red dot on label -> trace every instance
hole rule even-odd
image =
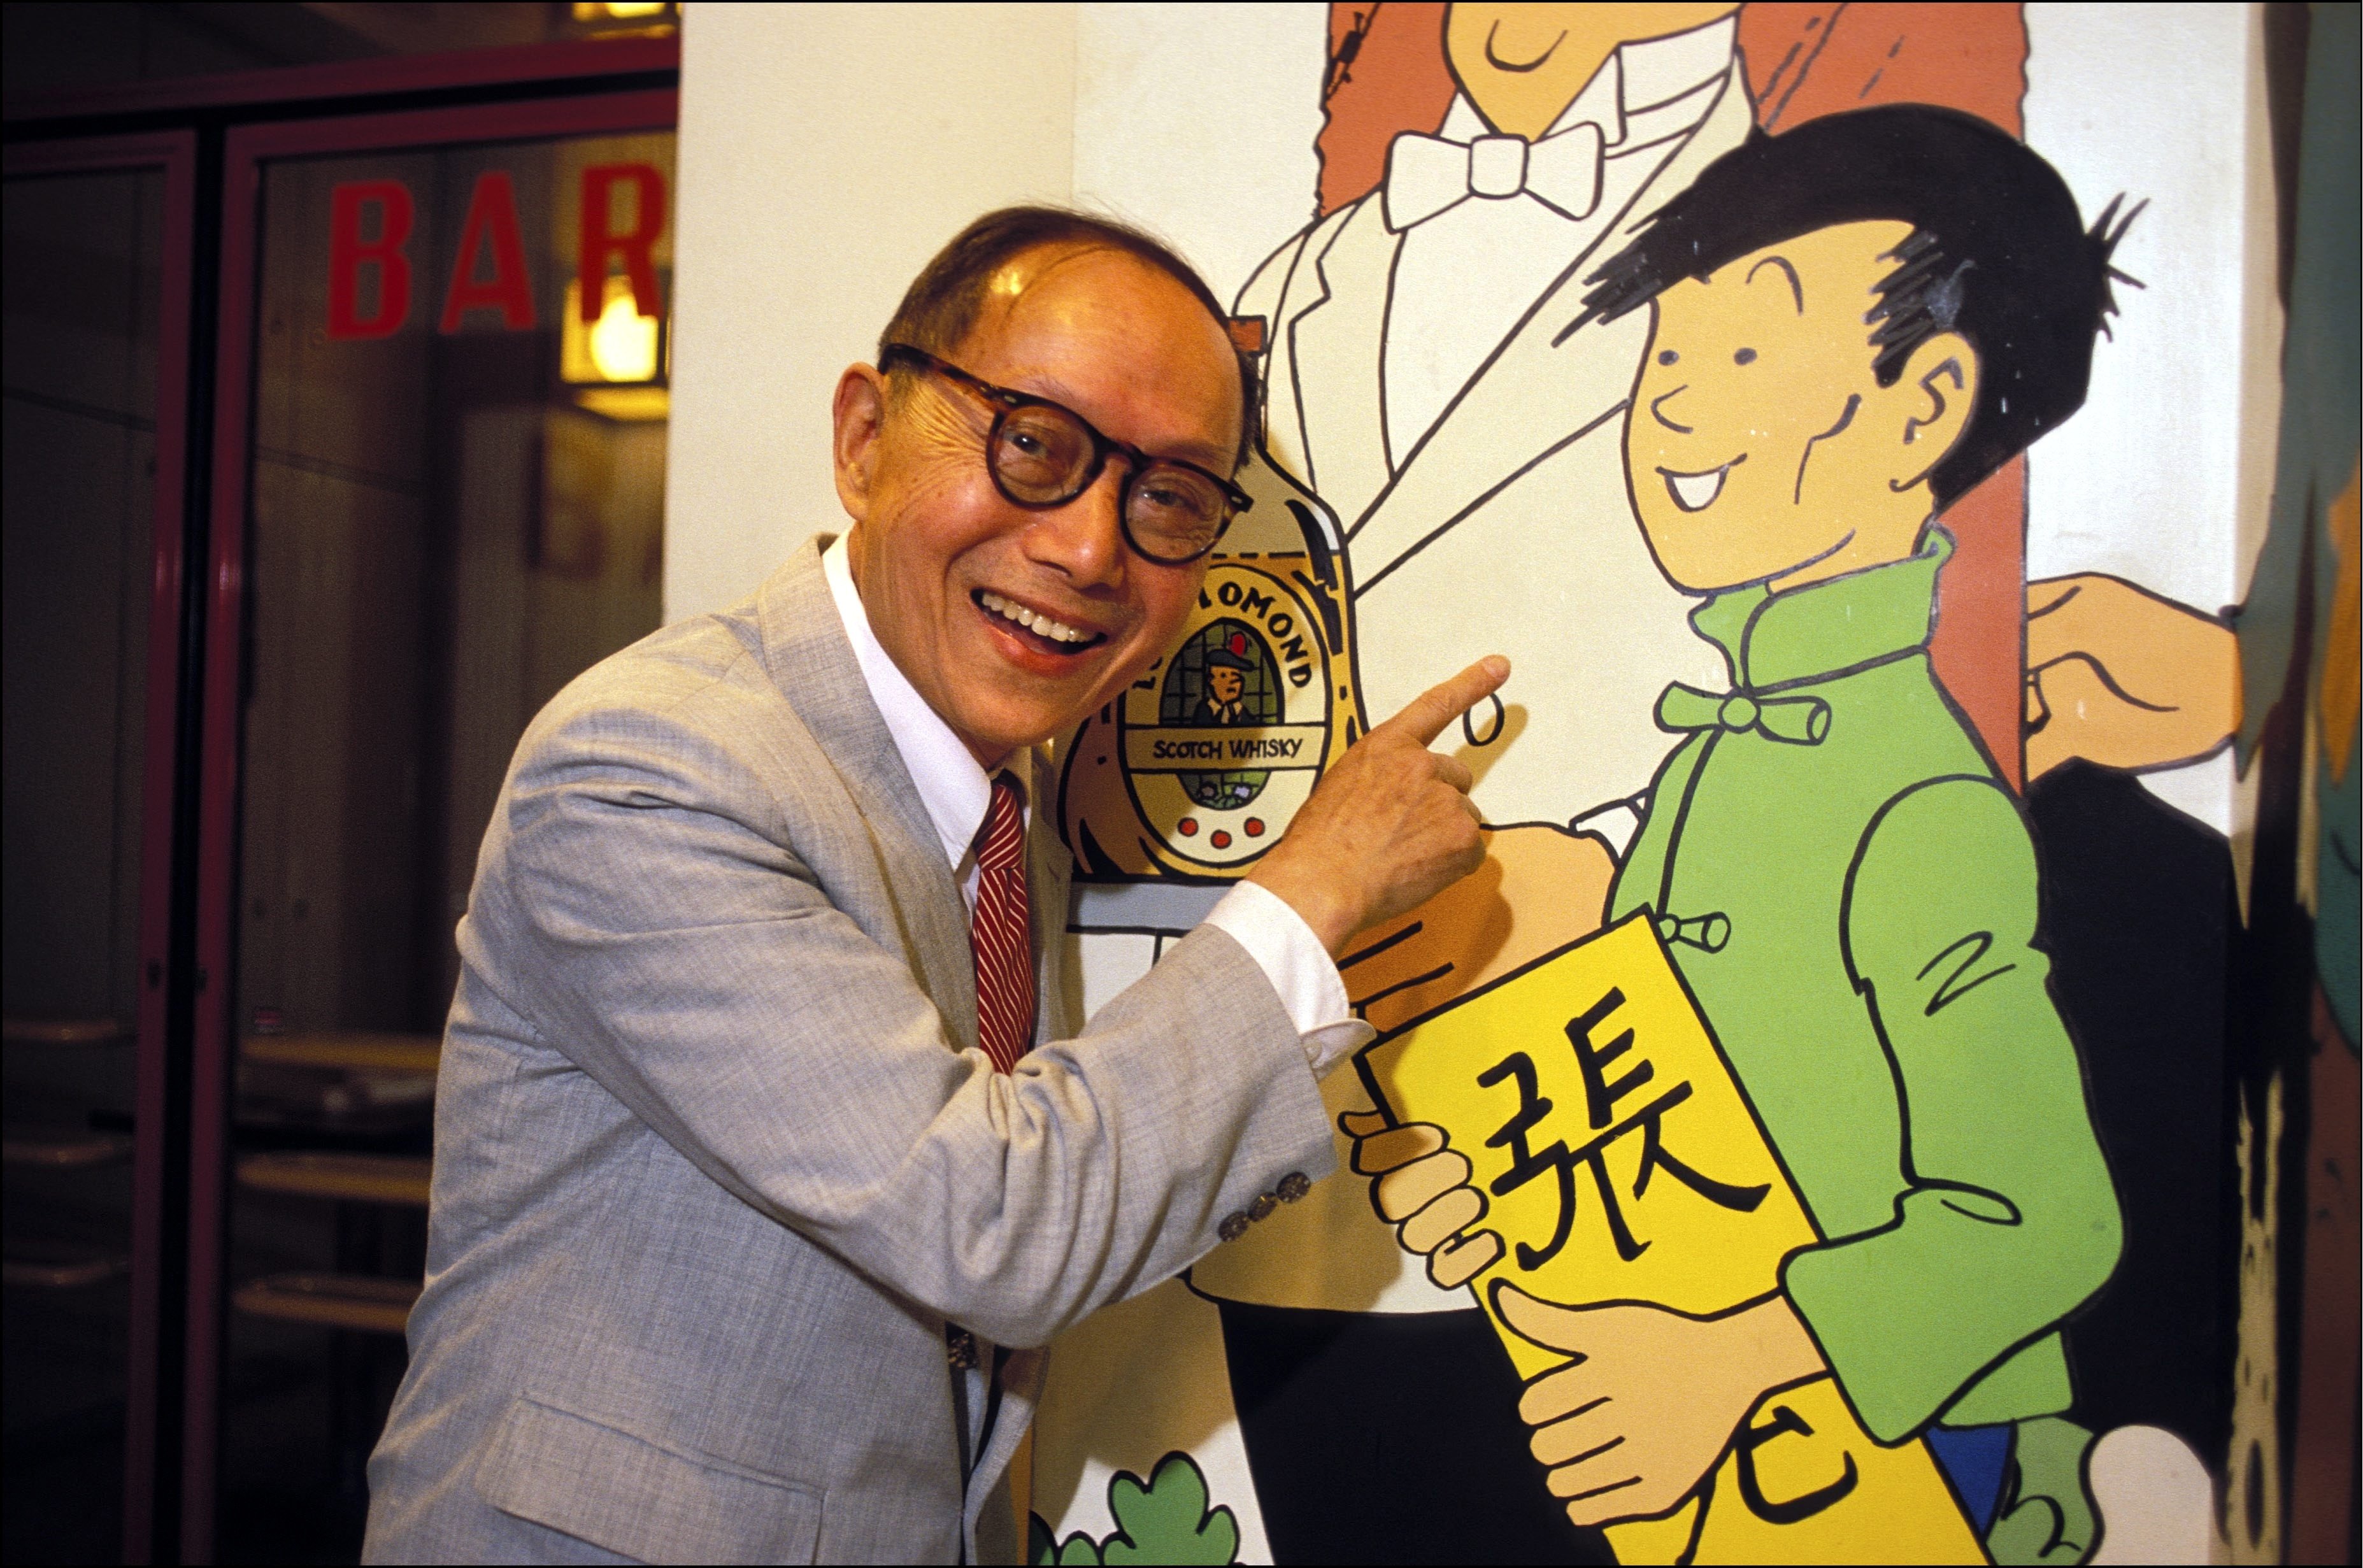
[[[1217,830],[1211,835],[1210,841],[1214,848],[1221,850],[1229,848],[1233,839],[1227,831]]]
[[[1199,826],[1194,817],[1184,817],[1177,824],[1178,831],[1185,837],[1192,837],[1197,833]]]
[[[1249,817],[1244,824],[1244,829],[1249,838],[1259,838],[1265,832],[1265,825],[1259,817]]]

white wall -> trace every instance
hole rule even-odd
[[[2114,262],[2145,286],[2119,285],[2112,336],[2097,345],[2086,406],[2029,452],[2028,577],[2105,571],[2211,612],[2242,599],[2266,528],[2279,409],[2281,317],[2274,278],[2273,191],[2264,97],[2260,6],[2235,5],[2029,5],[2025,137],[2066,178],[2089,222],[2118,194],[2150,203],[2128,232]],[[2160,797],[2235,838],[2244,814],[2228,755],[2145,778]]]
[[[1319,172],[1315,143],[1324,120],[1315,90],[1326,62],[1327,6],[1316,0],[1286,3],[1201,5],[1188,9],[1186,27],[1173,6],[1150,4],[1086,4],[1079,6],[1073,174],[1077,202],[1152,229],[1193,261],[1223,300],[1232,300],[1273,246],[1313,219]]]
[[[664,576],[667,620],[721,606],[743,595],[806,536],[844,526],[828,464],[828,402],[846,364],[872,357],[876,337],[918,268],[966,221],[992,207],[1029,200],[1069,201],[1072,191],[1076,14],[1072,5],[784,6],[694,4],[684,6],[671,434]]]

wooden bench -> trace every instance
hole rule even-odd
[[[0,1256],[0,1281],[9,1288],[50,1291],[81,1290],[105,1284],[129,1273],[128,1255],[63,1242],[28,1240],[9,1242],[5,1256]]]
[[[241,1054],[248,1062],[282,1066],[327,1068],[372,1073],[415,1073],[433,1074],[439,1065],[440,1036],[358,1031],[317,1031],[247,1036],[241,1043]]]
[[[131,1040],[137,1032],[132,1027],[112,1018],[75,1019],[39,1019],[24,1018],[0,1018],[0,1039],[9,1045],[61,1046],[65,1047],[106,1045]]]
[[[234,1308],[256,1317],[329,1327],[360,1332],[401,1335],[405,1330],[408,1315],[424,1287],[420,1282],[348,1274],[289,1273],[268,1276],[241,1286],[231,1296]]]
[[[291,1151],[248,1155],[238,1160],[237,1178],[243,1186],[258,1190],[338,1201],[421,1207],[428,1204],[431,1162],[427,1156],[392,1156],[313,1151]]]

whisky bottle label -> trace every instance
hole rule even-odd
[[[1177,648],[1059,743],[1059,820],[1080,881],[1228,880],[1244,874],[1283,832],[1324,771],[1362,732],[1351,673],[1350,625],[1331,519],[1306,493],[1260,463],[1254,528],[1236,528],[1231,550],[1214,557]]]

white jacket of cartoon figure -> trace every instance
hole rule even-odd
[[[1621,458],[1625,408],[1649,328],[1646,309],[1559,336],[1581,314],[1582,279],[1628,242],[1660,205],[1744,138],[1753,119],[1736,66],[1699,128],[1542,295],[1392,473],[1383,428],[1382,347],[1400,235],[1390,230],[1377,192],[1325,217],[1273,253],[1241,294],[1237,314],[1266,322],[1264,454],[1323,501],[1344,533],[1363,705],[1374,723],[1473,659],[1501,651],[1514,662],[1503,723],[1485,711],[1472,717],[1478,802],[1489,823],[1558,822],[1641,792],[1672,741],[1654,725],[1654,700],[1670,679],[1714,685],[1722,662],[1685,622],[1692,605],[1660,575],[1633,515]]]
[[[1625,414],[1650,327],[1647,309],[1559,336],[1581,313],[1582,279],[1632,239],[1651,213],[1747,136],[1753,117],[1737,66],[1697,130],[1548,289],[1393,472],[1383,434],[1383,339],[1400,236],[1388,228],[1378,192],[1329,215],[1275,251],[1242,293],[1236,313],[1265,321],[1265,450],[1257,456],[1318,496],[1342,535],[1361,696],[1372,722],[1387,717],[1429,685],[1490,652],[1507,654],[1514,669],[1498,713],[1482,706],[1440,744],[1467,757],[1479,779],[1472,794],[1489,824],[1567,823],[1641,794],[1675,740],[1654,723],[1655,700],[1670,680],[1715,690],[1726,679],[1720,656],[1686,624],[1692,606],[1659,572],[1633,513],[1622,459]],[[1371,1214],[1365,1183],[1341,1178],[1196,1266],[1191,1281],[1204,1295],[1277,1306],[1394,1313],[1469,1307],[1468,1293],[1437,1291]],[[1363,1103],[1354,1073],[1337,1072],[1324,1085],[1334,1112]],[[1242,478],[1252,493],[1294,486],[1253,472]],[[1632,823],[1599,822],[1621,852]]]

